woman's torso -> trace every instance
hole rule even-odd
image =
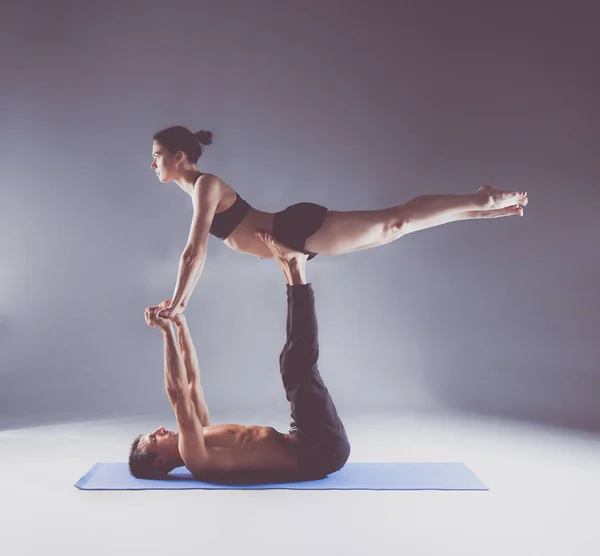
[[[272,232],[274,214],[258,210],[250,206],[247,214],[243,219],[224,241],[225,244],[233,250],[267,259],[272,258],[272,253],[262,241],[255,236],[255,233],[260,230],[268,232]],[[232,207],[236,201],[237,195],[236,191],[230,186],[221,180],[219,180],[221,191],[220,190],[221,198],[216,208],[215,215],[223,213]]]

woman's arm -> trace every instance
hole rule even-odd
[[[184,253],[180,258],[178,273],[172,300],[168,309],[175,308],[181,306],[186,307],[189,299],[204,267],[205,261],[206,249],[201,249],[196,256],[191,256]]]
[[[185,309],[189,302],[192,292],[193,292],[203,270],[204,264],[202,263],[200,267],[196,271],[192,279],[191,287],[181,304]],[[206,251],[205,254],[206,257]]]
[[[200,177],[192,193],[192,199],[194,210],[194,214],[187,243],[181,256],[175,289],[169,309],[175,308],[182,304],[186,305],[201,275],[205,265],[209,232],[216,209],[221,199],[221,190],[219,180],[216,176],[207,174]]]

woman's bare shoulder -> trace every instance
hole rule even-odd
[[[234,191],[232,187],[217,175],[209,173],[202,173],[198,178],[196,184],[204,188],[218,189],[220,192],[225,193],[229,191],[229,190]]]

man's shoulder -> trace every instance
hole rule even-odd
[[[203,432],[203,428],[198,418],[194,416],[184,423],[179,422],[179,438],[178,447],[180,455],[186,466],[191,471],[207,465],[209,460],[209,454],[206,446]]]

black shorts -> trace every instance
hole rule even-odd
[[[305,251],[306,240],[321,227],[328,209],[325,207],[317,204],[304,202],[292,205],[281,211],[274,214],[274,218],[272,234],[278,241],[294,249],[309,254],[309,260],[315,257],[317,253],[309,252]]]
[[[295,425],[290,431],[289,437],[303,477],[308,478],[321,478],[340,469],[345,465],[350,453],[350,446],[344,426],[337,412],[331,397],[321,377],[317,364],[319,351],[317,323],[314,305],[314,294],[311,284],[287,286],[288,306],[287,329],[287,340],[280,357],[281,374],[287,398],[291,406],[291,414]]]

